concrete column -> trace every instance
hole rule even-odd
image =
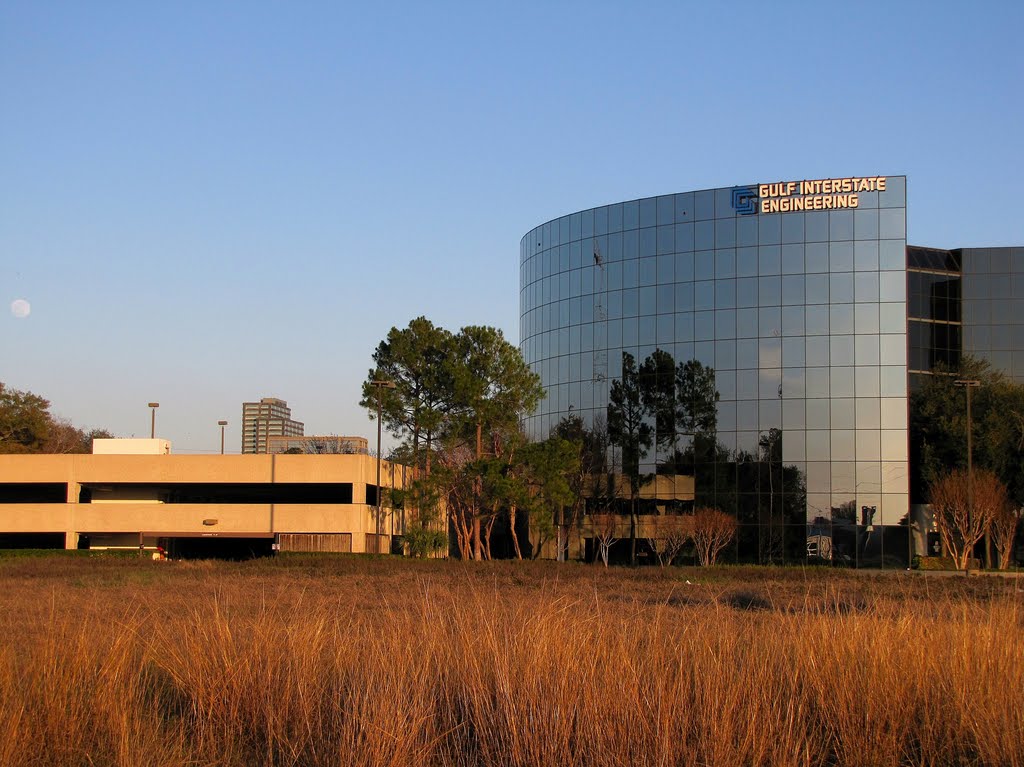
[[[66,502],[70,507],[68,516],[74,525],[74,511],[79,501],[81,487],[80,483],[69,481],[67,484]],[[65,534],[65,550],[73,550],[78,548],[79,537],[79,533],[74,531],[67,531]]]

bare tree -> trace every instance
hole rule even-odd
[[[611,546],[619,540],[617,536],[618,516],[613,513],[604,513],[591,515],[591,523],[595,541],[598,547],[598,553],[601,561],[607,568],[609,559],[609,553]]]
[[[1005,485],[991,472],[984,469],[975,470],[972,477],[965,470],[957,469],[936,480],[931,486],[931,502],[934,520],[944,546],[952,555],[957,569],[966,569],[973,549],[989,529],[997,513],[1009,504]]]
[[[652,535],[649,539],[649,543],[659,560],[659,564],[663,567],[670,565],[681,552],[689,540],[693,539],[694,519],[693,515],[664,515],[652,520]]]
[[[474,518],[477,510],[474,495],[475,491],[472,474],[468,468],[473,459],[471,448],[466,445],[456,445],[448,449],[438,451],[436,468],[425,483],[430,488],[447,511],[448,521],[455,534],[459,557],[465,559],[474,559],[472,532]]]
[[[1018,527],[1023,509],[1007,503],[1001,510],[997,511],[992,520],[991,530],[994,540],[999,559],[999,569],[1004,570],[1008,569],[1012,563],[1014,546]]]
[[[692,517],[692,538],[697,552],[698,560],[701,566],[709,566],[714,565],[720,552],[724,549],[735,536],[737,529],[737,520],[732,516],[712,507],[699,507],[694,510]]]

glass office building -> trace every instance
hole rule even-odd
[[[909,367],[911,388],[938,365],[956,368],[963,353],[985,360],[994,368],[1019,383],[1024,383],[1024,247],[939,249],[909,246],[907,252],[908,276]]]
[[[825,560],[860,565],[905,567],[909,555],[907,266],[905,177],[879,176],[781,182],[680,193],[607,205],[573,213],[538,226],[521,239],[521,349],[528,364],[541,378],[548,396],[524,423],[531,438],[544,439],[563,419],[577,418],[607,439],[608,471],[620,508],[627,494],[644,517],[675,514],[697,506],[713,506],[736,516],[741,528],[727,558],[756,562]]]

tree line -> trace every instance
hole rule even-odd
[[[1006,569],[1012,562],[1024,504],[1024,385],[1015,382],[983,360],[964,355],[956,368],[939,367],[933,375],[928,375],[910,395],[911,500],[931,505],[934,521],[945,549],[952,557],[958,569],[966,569],[977,545],[984,541],[986,564]],[[971,419],[968,425],[965,381],[978,382],[972,389]],[[968,474],[968,427],[971,433],[973,471]]]
[[[374,419],[380,409],[383,426],[402,443],[391,458],[416,468],[414,482],[392,501],[406,510],[406,543],[417,555],[445,545],[445,531],[451,531],[455,551],[461,558],[478,560],[502,556],[537,557],[552,543],[558,560],[568,557],[568,534],[589,517],[597,555],[606,563],[609,547],[619,539],[618,512],[629,513],[630,560],[636,562],[640,489],[655,476],[640,470],[655,441],[664,450],[674,445],[677,462],[693,464],[696,452],[714,451],[717,392],[714,387],[714,371],[692,360],[676,366],[670,355],[660,351],[638,366],[630,355],[624,357],[622,377],[612,383],[606,417],[589,424],[570,411],[543,441],[529,441],[521,428],[521,418],[533,411],[544,395],[539,377],[526,366],[519,351],[497,329],[472,325],[453,333],[419,316],[403,329],[393,328],[372,354],[374,363],[363,385],[361,404]],[[684,521],[663,520],[658,539],[649,543],[662,563],[670,562],[681,549],[670,541],[692,543],[710,563],[735,532],[736,518],[710,506]],[[692,432],[696,440],[684,447],[675,445],[679,428]],[[511,550],[495,550],[498,531]]]
[[[68,420],[50,412],[50,401],[29,391],[23,391],[11,388],[0,382],[0,454],[56,454],[91,453],[93,439],[113,437],[110,433],[103,429],[84,430],[75,426]]]

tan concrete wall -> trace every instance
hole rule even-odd
[[[170,453],[171,445],[168,440],[157,438],[150,439],[138,438],[112,438],[108,439],[93,439],[92,454],[148,455],[165,455]]]
[[[375,531],[374,508],[363,504],[341,505],[309,505],[274,504],[274,532],[351,532],[355,534],[362,534]]]
[[[218,533],[239,535],[250,534],[267,534],[272,532],[270,504],[163,504],[156,506],[152,504],[120,504],[75,504],[72,511],[72,528],[82,533],[143,531],[147,533],[162,534],[180,533],[197,535]],[[204,520],[216,520],[216,524],[204,526]]]
[[[277,532],[348,532],[353,534],[353,551],[365,551],[365,534],[375,532],[374,508],[365,504],[367,483],[376,483],[376,459],[365,455],[228,455],[224,456],[126,455],[37,455],[29,456],[0,456],[0,483],[68,483],[68,504],[0,504],[0,532],[108,533],[141,531],[159,535],[265,535]],[[138,497],[132,500],[129,489],[116,486],[129,483],[353,483],[353,504],[153,504],[152,488],[140,488]],[[81,484],[111,486],[107,493],[117,501],[104,503],[102,491],[88,504],[76,503]],[[381,482],[387,486],[391,474],[388,462],[382,462]],[[396,467],[396,480],[401,480],[401,467]],[[216,520],[216,524],[204,525],[204,520]],[[384,523],[385,534],[391,530],[388,522]]]
[[[16,533],[57,532],[75,531],[72,521],[74,504],[0,504],[0,532]]]
[[[375,532],[374,508],[363,504],[186,504],[117,503],[113,504],[0,504],[0,532],[128,532],[141,531],[157,534],[200,534],[221,533],[237,535],[249,534],[258,535],[276,532],[349,532],[360,534]],[[215,525],[203,523],[216,520]],[[385,533],[391,528],[385,523]]]
[[[296,483],[346,482],[376,484],[376,459],[363,455],[220,455],[211,456],[179,455],[0,455],[0,483],[33,482],[122,483],[172,482],[191,483],[256,483],[273,482]],[[387,485],[390,474],[388,461],[381,461],[381,483]],[[401,467],[396,467],[396,482],[400,481]]]

